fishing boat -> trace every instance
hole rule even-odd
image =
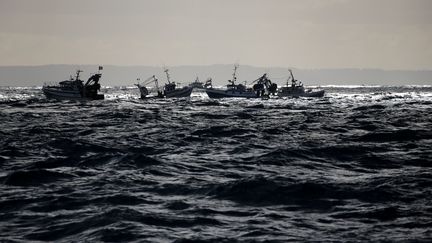
[[[228,84],[225,89],[213,88],[212,81],[211,79],[207,80],[205,86],[205,90],[207,94],[210,98],[230,98],[234,97],[241,98],[256,98],[268,96],[270,92],[271,93],[275,92],[275,85],[277,84],[272,84],[270,80],[267,78],[267,74],[265,74],[256,80],[251,82],[256,84],[251,88],[247,88],[246,85],[240,84],[236,84],[237,79],[236,74],[239,65],[235,65],[234,68],[233,76],[232,80],[228,80]]]
[[[258,96],[264,98],[269,98],[271,94],[272,95],[275,95],[277,91],[277,85],[276,83],[272,83],[270,79],[267,77],[267,73],[264,73],[261,77],[253,81],[252,82],[254,91],[257,92]]]
[[[163,70],[166,74],[168,83],[164,85],[163,93],[166,98],[175,98],[188,97],[191,95],[193,88],[194,87],[186,86],[185,86],[181,88],[177,88],[177,87],[176,83],[170,80],[169,70],[167,69]]]
[[[158,79],[154,75],[143,81],[140,85],[140,79],[137,79],[137,84],[135,84],[138,88],[140,92],[140,95],[141,99],[144,99],[152,97],[153,98],[163,98],[164,96],[162,92],[160,91],[158,83]],[[157,95],[155,96],[148,96],[150,92],[149,91],[146,86],[147,85],[154,82],[156,93],[157,91]]]
[[[286,86],[282,87],[277,91],[277,95],[280,97],[323,97],[326,91],[322,90],[305,89],[302,83],[295,79],[293,75],[292,70],[289,70],[290,74],[290,76],[287,80]],[[290,79],[291,80],[291,84],[289,84]]]
[[[237,70],[239,66],[237,64],[235,65],[234,66],[234,71],[232,75],[233,76],[232,80],[228,80],[228,85],[226,85],[226,89],[213,88],[212,81],[211,79],[207,80],[205,86],[205,90],[209,98],[230,98],[234,97],[247,98],[256,98],[259,96],[258,95],[253,89],[249,88],[242,84],[236,84],[237,79],[236,74]]]
[[[165,68],[164,72],[166,73],[168,83],[164,85],[163,89],[161,91],[158,84],[158,80],[154,75],[146,80],[141,84],[136,84],[140,91],[141,97],[141,99],[150,98],[148,97],[161,98],[175,98],[188,97],[192,94],[193,87],[187,86],[178,89],[176,83],[170,80],[169,70]],[[149,91],[145,86],[149,84],[152,83],[153,81],[157,92],[157,96],[148,96],[150,92]]]
[[[97,94],[101,86],[99,82],[102,74],[100,72],[103,68],[102,66],[99,66],[99,73],[93,74],[84,84],[84,81],[80,80],[80,73],[84,71],[80,70],[77,70],[75,78],[72,77],[68,80],[62,81],[57,85],[44,85],[42,90],[48,99],[73,100],[99,100],[104,99],[104,94]]]

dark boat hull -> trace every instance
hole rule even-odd
[[[211,89],[207,89],[205,90],[210,99],[211,98],[256,98],[260,97],[254,92],[248,91],[241,92],[243,91],[231,90],[227,90]]]
[[[182,87],[184,88],[177,89],[170,91],[165,91],[165,97],[168,98],[174,98],[189,97],[191,95],[193,88],[191,87]]]
[[[84,97],[79,90],[63,90],[52,88],[45,88],[45,86],[42,90],[45,95],[48,99],[67,100],[100,100],[104,99],[104,95],[102,94],[98,94],[87,97]]]

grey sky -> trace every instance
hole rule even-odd
[[[77,64],[150,65],[159,66],[163,65],[212,64],[237,62],[251,65],[308,68],[341,68],[432,69],[432,1],[424,0],[156,0],[76,0],[72,1],[50,0],[0,0],[0,65]]]

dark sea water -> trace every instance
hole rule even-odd
[[[203,94],[195,94],[189,99],[140,100],[137,89],[105,88],[107,100],[84,102],[46,100],[39,88],[0,88],[0,241],[96,242],[101,241],[171,242],[208,241],[214,242],[275,241],[432,241],[432,87],[359,87],[326,87],[326,97],[318,99],[311,98],[258,100],[234,99],[210,100]]]

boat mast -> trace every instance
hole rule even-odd
[[[79,74],[84,71],[78,69],[76,72],[76,80],[79,80]]]
[[[154,74],[153,77],[153,78],[157,92],[159,93],[159,89],[158,80],[155,76]]]
[[[234,71],[232,75],[233,76],[232,81],[232,85],[236,85],[235,84],[237,78],[236,77],[236,72],[239,66],[240,65],[236,64],[234,66]]]
[[[291,69],[289,69],[289,70],[292,80],[295,80]]]
[[[291,69],[289,69],[290,74],[291,78],[292,84],[295,84],[292,86],[295,86],[296,82],[295,78],[294,77]],[[287,87],[289,84],[288,83],[288,79],[287,82]]]
[[[169,73],[169,71],[166,67],[164,71],[166,74],[168,83],[171,83]]]

